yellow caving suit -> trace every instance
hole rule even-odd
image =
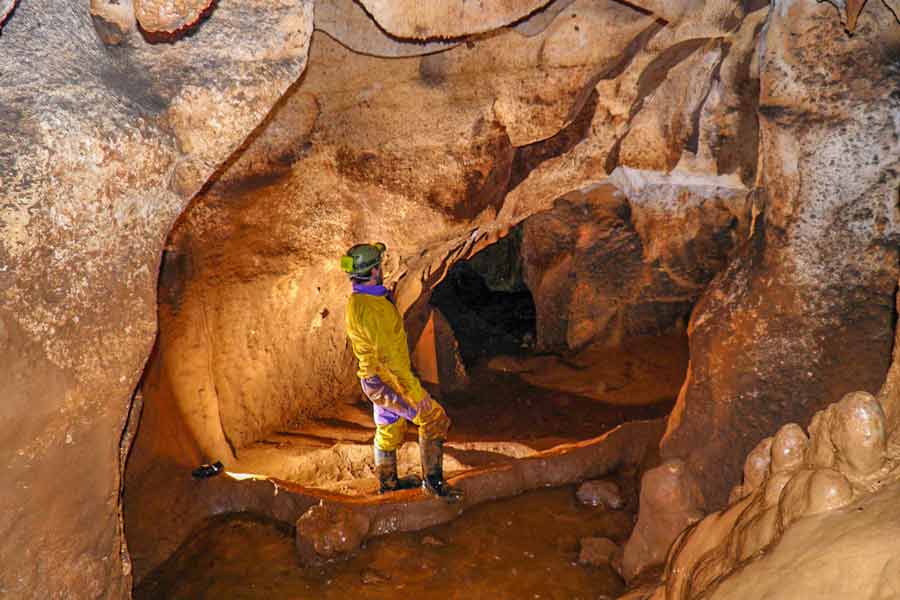
[[[401,315],[382,285],[371,286],[354,283],[353,292],[348,301],[346,316],[347,333],[359,364],[358,374],[364,393],[373,403],[374,418],[376,425],[375,446],[382,451],[395,451],[403,444],[408,420],[420,427],[420,434],[426,439],[444,439],[451,423],[443,408],[426,391],[412,372],[406,334]]]

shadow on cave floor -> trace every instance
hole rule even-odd
[[[496,357],[470,370],[468,387],[440,398],[454,424],[446,444],[445,468],[450,474],[523,457],[563,444],[594,438],[624,422],[662,417],[670,412],[684,377],[688,355],[685,335],[634,339],[617,348],[590,348],[566,359],[555,356]],[[238,463],[230,470],[264,475],[352,495],[374,493],[376,486],[370,449],[375,430],[368,401],[342,406],[329,417],[312,420],[295,430],[276,432],[261,441],[240,450]],[[415,426],[408,429],[406,442],[397,454],[400,471],[418,473],[419,463]]]

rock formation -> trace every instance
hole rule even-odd
[[[132,23],[118,46],[106,46],[95,31],[86,2],[36,0],[20,3],[4,25],[0,39],[0,68],[5,76],[0,92],[0,382],[5,483],[0,494],[0,589],[14,597],[125,597],[130,591],[130,562],[120,523],[120,473],[125,461],[119,450],[134,392],[156,332],[156,282],[162,246],[173,221],[216,168],[235,150],[303,70],[312,26],[312,2],[223,4],[192,35],[171,43],[149,44]]]
[[[806,432],[794,422],[782,426],[773,438],[766,438],[746,457],[744,482],[733,491],[731,506],[712,514],[682,533],[669,552],[663,584],[652,593],[635,593],[628,598],[670,599],[759,597],[788,598],[837,596],[865,598],[888,597],[898,590],[897,557],[894,536],[900,523],[884,510],[897,500],[899,475],[898,421],[887,421],[881,402],[870,394],[860,391],[849,393],[838,402],[815,414]],[[882,395],[885,405],[893,410],[900,398],[894,393]]]
[[[763,206],[743,251],[702,295],[690,321],[691,366],[662,445],[663,456],[683,458],[699,477],[709,508],[721,507],[739,476],[740,460],[763,437],[785,421],[807,421],[814,413],[853,390],[877,391],[888,367],[892,340],[893,300],[898,278],[898,227],[897,196],[900,149],[896,119],[897,98],[890,96],[898,80],[892,53],[900,41],[900,26],[883,3],[874,2],[861,16],[854,36],[847,36],[833,6],[826,3],[782,0],[773,4],[759,47],[761,141],[759,185]]]
[[[690,308],[691,367],[661,448],[665,458],[684,463],[711,509],[721,507],[740,476],[740,459],[786,421],[804,422],[848,391],[874,391],[888,369],[897,279],[897,2],[750,1],[507,0],[496,3],[320,0],[314,8],[311,0],[212,2],[204,0],[0,0],[0,360],[0,446],[9,457],[0,503],[0,590],[20,597],[127,597],[132,566],[121,530],[122,471],[133,438],[124,501],[130,518],[160,522],[157,510],[197,517],[244,506],[241,502],[197,505],[173,480],[204,459],[236,460],[242,448],[266,433],[355,398],[358,389],[341,325],[346,282],[333,260],[355,240],[384,240],[391,250],[388,268],[414,344],[429,323],[428,295],[454,262],[471,256],[534,215],[530,284],[540,288],[546,345],[563,348],[673,327]],[[764,465],[773,448],[794,478],[795,517],[839,503],[869,481],[881,447],[837,454],[828,469],[794,471],[804,437],[791,427],[754,453],[738,495],[748,504],[773,467]],[[869,398],[855,398],[869,419],[844,428],[840,409],[819,418],[809,442],[825,457],[829,443],[853,449],[880,419]],[[601,185],[616,186],[616,201],[570,202]],[[190,531],[160,528],[155,533],[171,549]],[[629,268],[614,291],[602,286],[615,274],[610,254]],[[138,555],[159,540],[137,537]],[[566,325],[550,321],[553,311],[566,314]],[[882,403],[889,422],[898,409]]]

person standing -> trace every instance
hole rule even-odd
[[[346,312],[346,330],[359,365],[358,373],[363,391],[372,404],[376,429],[373,452],[381,493],[417,487],[418,481],[407,478],[399,479],[397,473],[397,451],[403,444],[408,421],[417,426],[423,477],[420,485],[427,492],[453,502],[461,500],[461,493],[445,483],[443,473],[443,445],[451,422],[442,406],[428,394],[412,371],[406,334],[402,318],[383,282],[382,259],[387,247],[381,243],[353,245],[341,259],[341,267],[349,276],[352,286]]]

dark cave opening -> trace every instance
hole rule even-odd
[[[468,260],[459,261],[452,265],[443,281],[433,289],[430,304],[440,310],[451,326],[458,342],[461,357],[466,367],[471,368],[489,358],[500,355],[523,355],[533,351],[536,337],[536,309],[534,299],[523,277],[521,249],[522,229],[519,225],[508,236],[489,246]]]

